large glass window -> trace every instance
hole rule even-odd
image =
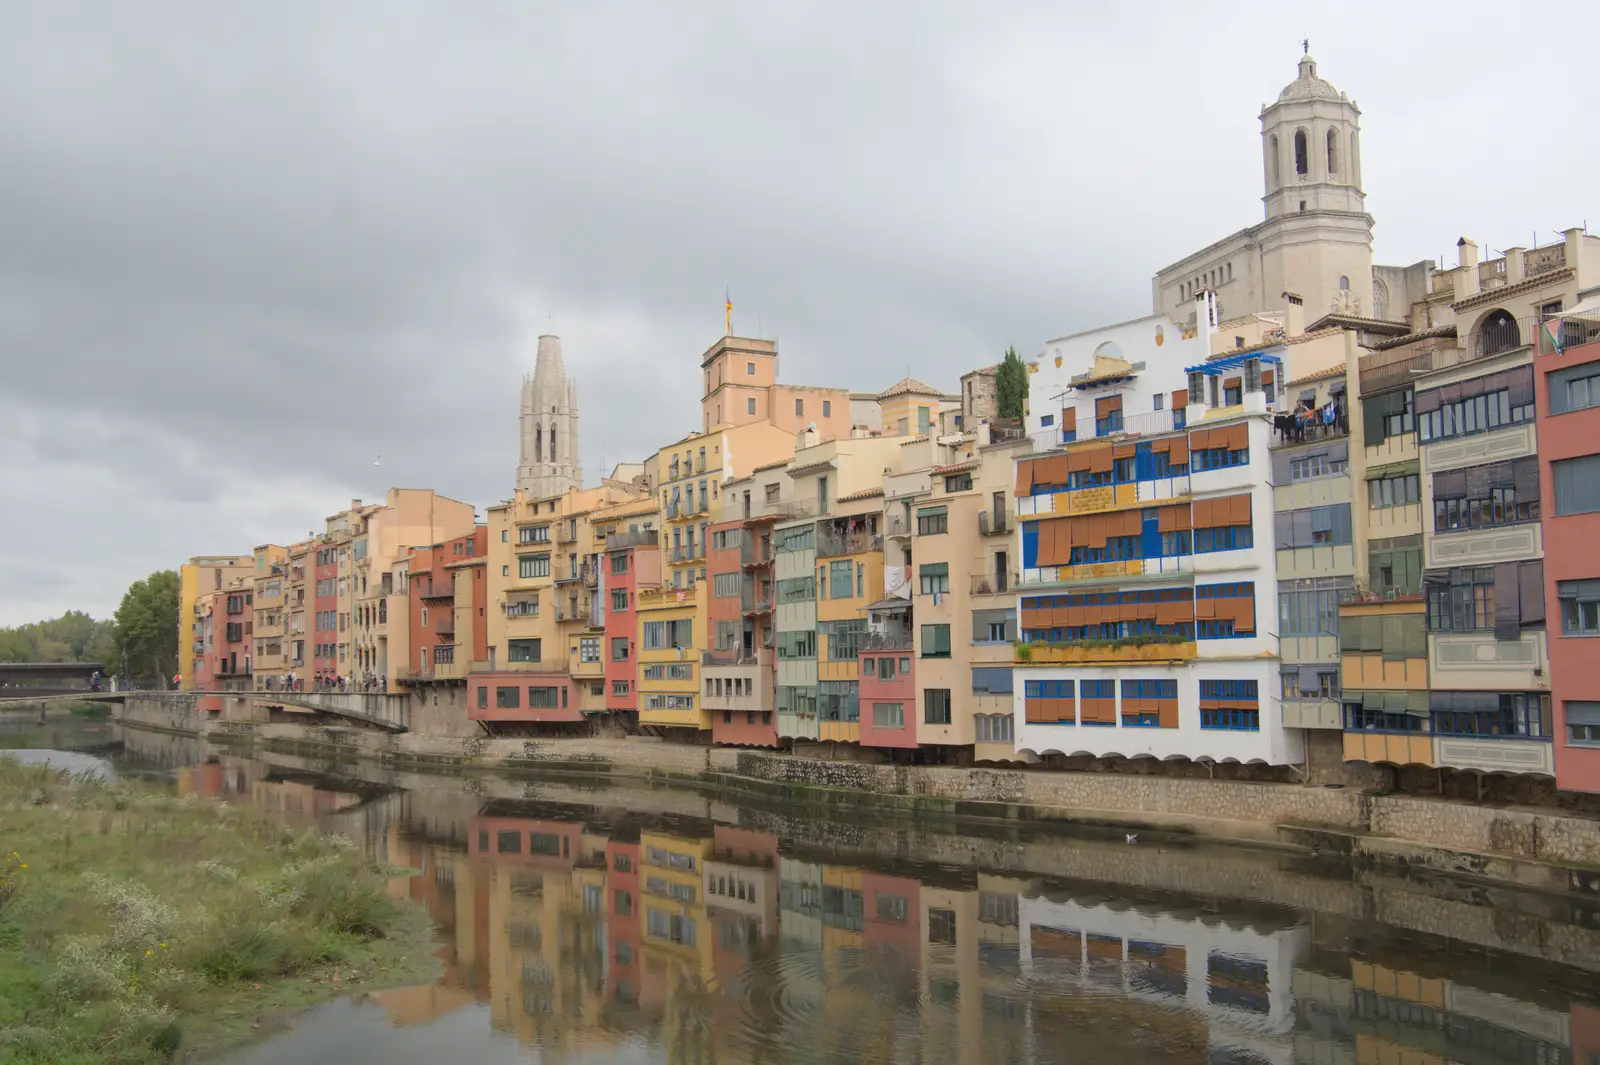
[[[1577,701],[1569,700],[1564,702],[1568,744],[1587,746],[1600,746],[1600,701]]]
[[[1424,443],[1483,432],[1534,420],[1533,367],[1524,366],[1491,375],[1420,392],[1415,401],[1419,440]]]
[[[1540,490],[1537,456],[1528,457],[1460,470],[1446,471],[1433,475],[1434,519],[1436,531],[1462,530],[1538,520],[1540,511]]]
[[[1600,511],[1600,453],[1571,459],[1557,460],[1551,463],[1552,470],[1555,516],[1562,516]]]
[[[1279,581],[1279,635],[1285,637],[1337,636],[1339,631],[1338,604],[1354,592],[1354,579],[1349,577],[1332,577]]]
[[[828,569],[829,599],[849,598],[853,597],[854,585],[855,563],[849,559],[830,561]]]
[[[1370,508],[1379,509],[1418,503],[1420,499],[1420,476],[1415,471],[1405,473],[1391,473],[1368,479],[1366,483]]]
[[[929,624],[921,626],[921,656],[925,658],[932,657],[949,657],[951,651],[950,636],[950,626],[946,624]]]
[[[1433,691],[1429,699],[1434,732],[1439,734],[1481,737],[1516,738],[1546,738],[1550,737],[1548,696],[1535,693],[1457,692]]]
[[[1600,636],[1600,579],[1558,581],[1557,586],[1562,615],[1562,636]]]
[[[1276,548],[1283,549],[1323,546],[1348,545],[1352,543],[1350,504],[1333,505],[1279,513],[1274,516]]]
[[[931,689],[924,690],[924,722],[928,724],[947,725],[951,723],[951,693],[949,689]]]

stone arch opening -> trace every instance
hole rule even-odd
[[[1339,170],[1338,163],[1338,139],[1336,130],[1331,129],[1327,132],[1326,139],[1327,172],[1331,176],[1337,174]]]
[[[1302,129],[1296,131],[1294,137],[1294,147],[1295,169],[1296,174],[1303,176],[1308,174],[1309,165],[1308,156],[1308,145],[1306,131]]]

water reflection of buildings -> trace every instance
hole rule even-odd
[[[704,818],[555,801],[474,800],[455,815],[412,816],[416,796],[383,795],[241,763],[197,767],[183,779],[188,789],[285,812],[326,811],[340,825],[366,823],[377,854],[412,871],[395,889],[425,907],[440,927],[444,976],[437,984],[376,994],[397,1024],[423,1023],[470,1005],[549,1063],[620,1054],[627,1045],[658,1045],[672,1063],[852,1061],[1001,1065],[1069,1060],[1219,1065],[1494,1065],[1592,1065],[1600,1051],[1600,1012],[1574,998],[1595,1000],[1594,977],[1552,963],[1393,928],[1363,918],[1185,894],[1183,870],[1202,856],[1173,854],[1171,888],[1130,893],[1111,882],[1012,877],[823,848]],[[1418,893],[1413,904],[1443,906]]]

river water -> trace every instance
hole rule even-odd
[[[377,859],[415,871],[393,887],[433,915],[443,976],[432,984],[363,995],[314,1010],[288,1032],[229,1056],[225,1065],[419,1065],[438,1062],[561,1063],[998,1065],[1069,1062],[1259,1065],[1600,1064],[1600,906],[1568,898],[1385,873],[1271,852],[1119,832],[1031,833],[1014,827],[831,816],[682,789],[617,786],[579,779],[405,774],[286,756],[246,758],[180,738],[94,723],[104,730],[31,741],[20,729],[10,745],[98,751],[126,771],[170,774],[180,789],[257,805],[298,823],[316,821],[359,840]]]

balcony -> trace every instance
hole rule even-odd
[[[860,651],[888,651],[911,650],[913,646],[913,636],[909,630],[889,630],[880,632],[870,632],[859,644]]]
[[[686,559],[685,548],[681,545],[671,548],[669,558],[672,563],[683,563]]]
[[[824,529],[817,537],[816,557],[821,558],[860,554],[881,551],[883,544],[883,536],[864,530],[840,533]]]
[[[999,536],[1008,535],[1012,530],[1012,523],[1009,515],[1003,511],[994,512],[988,511],[981,511],[978,516],[979,532],[981,536]]]
[[[420,597],[425,600],[442,599],[454,599],[454,587],[452,582],[447,582],[441,589],[430,586],[420,592]]]
[[[576,523],[571,520],[557,523],[556,542],[560,544],[569,544],[577,541]]]
[[[773,561],[770,541],[765,542],[747,534],[741,545],[740,552],[740,559],[742,568],[752,568],[770,565]]]
[[[666,517],[669,519],[675,519],[679,517],[681,512],[680,504],[677,500],[673,500],[666,505],[665,510]]]
[[[890,538],[903,538],[911,536],[911,525],[906,516],[901,514],[884,515],[883,522],[884,535]]]
[[[774,662],[774,651],[770,648],[762,648],[752,651],[741,649],[711,650],[702,652],[702,664],[706,666],[731,667],[744,666],[772,666]]]
[[[970,590],[971,594],[984,596],[1004,594],[1014,590],[1018,580],[1015,574],[975,573],[970,576],[971,583]]]
[[[570,567],[565,571],[557,573],[554,578],[554,583],[559,584],[570,583],[587,579],[588,566]]]
[[[772,613],[772,600],[770,591],[758,594],[752,589],[747,587],[742,593],[741,600],[742,613],[746,615],[754,615]]]
[[[630,548],[642,546],[655,546],[659,540],[657,530],[645,529],[625,532],[613,533],[606,537],[606,551],[624,550]]]
[[[1197,646],[1194,641],[1180,638],[1155,636],[1102,641],[1080,641],[1063,644],[1039,644],[1019,643],[1015,645],[1015,662],[1019,664],[1124,664],[1186,662],[1197,657]]]

